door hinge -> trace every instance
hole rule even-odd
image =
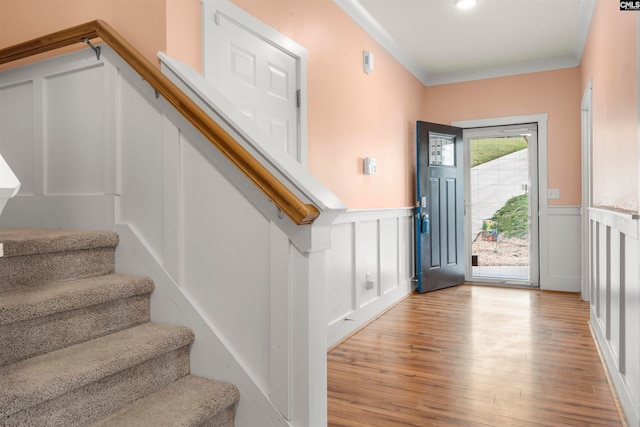
[[[299,88],[296,92],[296,104],[297,108],[300,108],[301,106],[301,91]]]

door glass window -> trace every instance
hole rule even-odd
[[[429,162],[430,166],[455,166],[455,136],[444,135],[430,134],[429,139]]]

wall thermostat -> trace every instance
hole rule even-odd
[[[364,159],[364,174],[367,175],[374,175],[376,172],[376,158],[367,157],[365,158]]]

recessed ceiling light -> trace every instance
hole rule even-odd
[[[477,4],[477,0],[456,0],[456,7],[460,9],[468,9],[473,7]]]

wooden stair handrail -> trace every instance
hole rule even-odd
[[[305,204],[272,174],[195,103],[179,89],[156,67],[105,21],[95,20],[5,48],[0,49],[0,65],[81,42],[85,39],[100,38],[117,53],[196,128],[260,189],[280,209],[298,225],[311,224],[319,215],[319,211],[313,204]]]

